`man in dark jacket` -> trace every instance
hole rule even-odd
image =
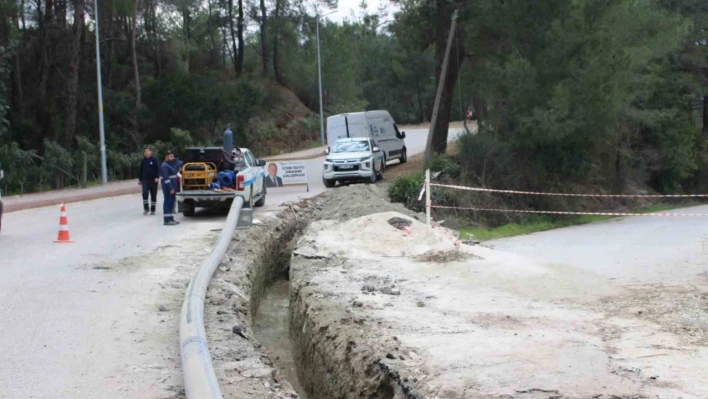
[[[164,220],[164,225],[176,225],[180,223],[174,220],[174,211],[176,199],[177,183],[177,171],[173,165],[174,159],[174,154],[169,150],[164,161],[160,167],[160,174],[162,190],[164,195],[164,202],[163,206]]]
[[[159,161],[153,157],[152,152],[150,148],[144,148],[144,158],[141,160],[139,176],[139,183],[142,187],[143,208],[144,210],[143,214],[147,215],[149,211],[151,215],[155,214],[157,190],[160,175],[159,168]],[[148,193],[150,196],[150,202],[148,202]]]

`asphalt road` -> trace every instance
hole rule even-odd
[[[176,396],[181,388],[181,374],[174,367],[180,363],[177,342],[177,316],[186,283],[211,248],[225,215],[202,215],[189,219],[181,218],[182,224],[176,227],[163,227],[161,215],[143,217],[141,196],[131,195],[70,204],[68,208],[69,225],[73,244],[55,244],[58,228],[59,208],[54,206],[5,214],[0,243],[0,398],[168,398]],[[282,202],[318,194],[325,189],[321,180],[322,158],[307,161],[310,192],[297,188],[269,192],[266,207],[258,210],[255,215],[276,210]],[[406,141],[411,156],[424,150],[427,130],[409,130]],[[155,309],[165,304],[169,307],[161,312]],[[158,210],[163,202],[158,199]]]
[[[708,280],[708,217],[630,217],[516,237],[490,242],[495,248],[505,252],[511,252],[545,264],[566,265],[610,279],[631,284],[671,283],[688,282],[697,279]],[[708,205],[676,210],[675,213],[697,213],[708,214]]]

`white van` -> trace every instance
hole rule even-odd
[[[405,132],[400,132],[388,111],[380,111],[371,111],[341,114],[328,117],[327,122],[327,141],[329,145],[334,144],[339,138],[369,138],[373,139],[383,152],[386,161],[397,159],[402,163],[407,162],[407,151],[404,140],[405,138]]]

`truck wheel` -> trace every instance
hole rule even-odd
[[[195,215],[195,207],[193,203],[189,202],[184,202],[182,205],[182,214],[186,217],[194,217]]]
[[[378,178],[378,173],[376,170],[375,165],[374,163],[372,173],[370,177],[366,179],[366,183],[369,184],[374,184],[377,182]]]
[[[336,184],[336,180],[326,179],[323,177],[323,183],[326,188],[334,188]]]
[[[400,163],[402,164],[407,162],[407,150],[405,146],[404,148],[403,146],[402,151],[400,158]]]
[[[266,196],[267,192],[266,189],[265,182],[264,182],[262,190],[262,194],[258,201],[255,202],[254,206],[257,207],[263,207],[265,204],[266,200]]]
[[[377,180],[379,180],[383,179],[383,175],[385,166],[385,162],[382,158],[380,168],[378,172],[379,173],[376,173]]]

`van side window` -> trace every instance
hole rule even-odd
[[[395,132],[397,138],[402,139],[402,135],[399,130],[397,125],[395,124],[393,124]]]

